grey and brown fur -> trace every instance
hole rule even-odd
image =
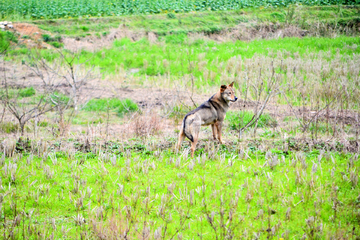
[[[230,102],[235,102],[237,98],[234,93],[233,86],[232,82],[229,86],[222,85],[219,91],[215,94],[207,101],[202,104],[194,110],[190,112],[184,117],[178,140],[177,149],[180,150],[182,142],[186,136],[192,143],[191,146],[191,157],[194,157],[194,152],[196,147],[201,126],[206,125],[211,125],[212,129],[213,135],[214,140],[218,139],[220,143],[223,143],[221,134],[223,121],[224,121],[226,113],[230,106]]]

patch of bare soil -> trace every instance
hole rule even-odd
[[[142,108],[152,108],[155,106],[163,106],[170,102],[174,102],[181,100],[187,104],[191,104],[190,96],[188,92],[163,89],[144,87],[140,88],[135,85],[128,85],[129,80],[128,78],[112,80],[98,79],[88,81],[81,89],[82,102],[85,103],[90,99],[95,98],[115,98],[124,99],[128,98],[133,100]],[[41,91],[43,87],[43,82],[28,66],[6,61],[0,62],[0,75],[1,77],[0,84],[5,84],[5,77],[8,86],[15,88],[23,88],[31,86]],[[63,93],[70,94],[71,90],[71,86],[65,83],[62,78],[53,81]],[[194,94],[192,98],[196,101],[202,101],[202,99],[207,99],[198,94]]]
[[[49,44],[45,43],[41,40],[42,36],[45,32],[37,27],[37,26],[32,24],[26,23],[15,23],[13,24],[15,33],[17,33],[19,37],[20,43],[25,45],[30,48],[51,48]]]
[[[26,35],[30,37],[35,40],[39,40],[41,38],[42,30],[41,30],[35,25],[30,24],[26,23],[14,23],[14,28],[21,36],[25,36]]]

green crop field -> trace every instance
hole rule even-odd
[[[85,0],[66,0],[62,1],[58,0],[17,0],[13,1],[5,0],[0,1],[0,13],[2,18],[6,18],[13,15],[25,18],[39,19],[44,18],[62,18],[79,17],[102,16],[115,16],[137,14],[177,13],[185,12],[208,11],[218,11],[235,10],[252,7],[284,7],[290,4],[319,5],[335,5],[337,4],[352,5],[359,3],[355,0],[345,0],[341,1],[335,0],[273,0],[262,1],[256,0],[252,1],[244,0],[237,0],[231,1],[227,0],[213,1],[215,0],[203,1],[196,1],[192,0],[184,1],[161,1],[153,0],[149,1],[141,0],[103,0],[99,1]]]
[[[50,0],[10,1],[0,0],[0,56],[0,235],[4,239],[360,239],[360,189],[359,178],[360,158],[360,34],[359,1],[307,0],[235,0],[178,1],[108,0]],[[202,126],[194,158],[190,158],[190,145],[185,140],[180,151],[175,148],[184,116],[218,91],[221,85],[232,83],[238,100],[230,106],[223,124],[223,144],[213,140],[211,126]]]

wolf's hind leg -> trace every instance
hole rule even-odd
[[[194,140],[191,145],[191,158],[195,157],[194,156],[194,154],[198,140],[198,136],[194,136],[194,139],[192,140]]]
[[[185,137],[185,134],[182,127],[179,134],[178,143],[176,148],[179,152],[181,148],[181,145]]]
[[[200,130],[201,124],[201,119],[197,119],[197,121],[194,121],[194,122],[192,126],[192,132],[193,140],[191,146],[191,156],[193,159],[194,155],[194,154],[199,137]]]

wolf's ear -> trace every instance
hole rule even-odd
[[[226,85],[221,85],[220,91],[221,93],[225,91],[227,87]]]
[[[229,83],[229,87],[231,87],[232,88],[234,83],[233,81],[230,85]]]

